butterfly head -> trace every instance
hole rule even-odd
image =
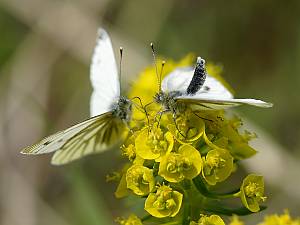
[[[122,120],[127,123],[128,122],[131,120],[132,112],[132,102],[128,99],[122,96],[121,96],[118,102],[113,111],[113,115],[114,115]]]
[[[173,112],[176,111],[177,105],[175,98],[176,97],[181,95],[181,93],[176,91],[171,91],[173,92],[166,93],[162,91],[158,92],[160,93],[155,94],[154,99],[154,101],[162,106],[163,106],[164,110],[171,111]]]

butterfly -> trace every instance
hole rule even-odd
[[[91,118],[86,120],[67,129],[58,132],[43,139],[39,142],[22,150],[21,153],[26,154],[41,154],[55,152],[52,158],[51,163],[55,165],[65,164],[82,157],[94,153],[103,152],[111,148],[122,139],[127,130],[127,126],[131,119],[132,111],[132,101],[120,95],[120,85],[118,72],[110,38],[106,31],[100,28],[98,31],[96,46],[94,50],[90,71],[90,77],[93,88],[93,92],[91,96],[90,107]],[[120,50],[121,56],[123,51]]]
[[[183,109],[187,106],[195,110],[212,110],[225,109],[243,104],[266,108],[270,107],[274,104],[255,99],[238,99],[234,98],[231,92],[218,80],[206,73],[205,60],[200,57],[197,57],[196,67],[192,67],[178,68],[166,76],[162,81],[160,90],[154,97],[154,101],[164,107],[160,113],[171,112],[174,117]]]

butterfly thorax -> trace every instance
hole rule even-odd
[[[119,118],[126,123],[127,123],[131,120],[132,112],[132,102],[128,99],[125,97],[121,96],[119,99],[119,100],[115,106],[113,112],[112,110],[112,114],[116,117]]]
[[[174,91],[167,93],[161,91],[155,95],[154,98],[155,102],[159,104],[163,107],[163,111],[169,111],[174,114],[176,114],[176,112],[180,111],[181,105],[176,101],[176,97],[181,96],[179,95],[183,94],[177,91]]]

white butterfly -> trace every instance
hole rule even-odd
[[[261,100],[253,99],[236,99],[222,83],[213,77],[206,73],[205,62],[201,57],[198,57],[195,68],[189,67],[176,69],[163,79],[160,92],[154,97],[155,101],[163,106],[163,112],[171,111],[174,116],[180,111],[180,107],[188,106],[196,110],[205,110],[222,109],[239,105],[244,104],[265,108],[272,107],[272,103],[268,103]]]
[[[67,163],[92,153],[102,152],[110,148],[121,139],[131,118],[132,110],[132,102],[128,99],[120,95],[120,83],[115,59],[110,39],[105,30],[99,28],[96,47],[95,47],[90,70],[90,78],[94,90],[92,94],[90,104],[91,118],[67,129],[56,133],[45,138],[36,144],[25,148],[21,153],[26,154],[40,154],[54,152],[51,163],[58,165]]]

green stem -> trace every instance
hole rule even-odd
[[[208,204],[205,208],[205,210],[215,214],[220,214],[230,216],[234,215],[243,216],[252,214],[255,213],[248,210],[248,209],[244,207],[236,208],[227,208],[223,206],[220,206],[216,204],[209,206]],[[260,211],[262,211],[266,209],[268,207],[264,206],[260,206]]]
[[[149,213],[149,215],[147,215],[141,218],[142,223],[143,222],[151,218],[152,217]]]
[[[200,176],[197,176],[197,177],[193,179],[193,182],[198,191],[204,196],[208,198],[217,199],[224,199],[238,197],[238,193],[241,191],[239,189],[226,193],[217,193],[209,191],[207,187],[204,182]]]
[[[190,219],[190,208],[191,206],[189,202],[189,197],[187,192],[185,192],[186,200],[185,198],[184,206],[183,217],[182,221],[182,225],[189,225]]]

